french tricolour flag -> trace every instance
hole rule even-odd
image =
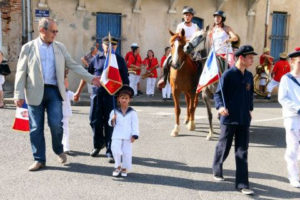
[[[115,52],[114,51],[112,48],[111,43],[109,43],[109,46],[107,55],[104,66],[103,72],[101,76],[100,81],[102,85],[107,91],[110,95],[114,95],[119,89],[121,89],[123,84],[122,81],[120,74],[118,65]]]
[[[29,122],[28,109],[26,102],[24,102],[22,106],[23,107],[17,107],[16,110],[15,120],[14,122],[13,129],[18,131],[22,131],[26,132],[30,130],[29,126]]]
[[[212,48],[206,61],[202,74],[201,74],[197,89],[197,93],[200,93],[203,88],[219,80],[219,72],[218,67],[217,60],[214,49]]]

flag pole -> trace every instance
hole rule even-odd
[[[109,31],[108,35],[109,43],[109,49],[108,49],[111,53],[112,49],[111,40],[111,35]],[[116,96],[112,95],[113,106],[114,114],[116,114],[115,111],[116,106],[115,105],[115,97]]]

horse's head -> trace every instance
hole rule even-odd
[[[184,47],[184,52],[188,54],[195,50],[196,47],[199,51],[201,51],[207,48],[206,47],[205,44],[207,35],[209,28],[209,26],[208,25],[204,31],[204,29],[197,32],[194,35],[191,39]],[[200,45],[201,43],[201,47]]]
[[[184,29],[183,29],[178,33],[173,33],[173,32],[169,30],[169,31],[171,35],[170,43],[171,47],[172,63],[172,67],[175,69],[179,69],[183,66],[185,54],[183,50],[184,45],[186,44],[185,33]]]

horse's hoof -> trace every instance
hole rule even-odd
[[[172,131],[170,135],[173,137],[177,137],[179,133],[177,132],[179,131]]]
[[[188,124],[189,122],[189,120],[187,118],[184,122],[184,124]]]
[[[189,121],[188,125],[187,126],[188,130],[193,131],[195,130],[195,123],[193,121]]]
[[[206,140],[210,141],[212,137],[211,135],[207,135]]]

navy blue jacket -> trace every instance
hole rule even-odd
[[[228,109],[229,115],[227,116],[221,116],[220,121],[223,124],[228,125],[226,124],[237,125],[250,125],[251,119],[250,113],[253,109],[253,76],[251,72],[245,70],[244,74],[237,68],[234,66],[224,72],[220,79],[218,87],[214,97],[216,108],[217,110],[221,107],[225,107],[223,101],[221,89],[222,87],[226,108]]]
[[[100,77],[103,71],[105,60],[106,58],[103,52],[98,53],[91,62],[88,69],[88,72],[92,74]],[[125,61],[124,58],[117,54],[115,54],[116,56],[119,69],[119,70],[123,84],[123,85],[125,84],[129,85],[128,73],[128,69]],[[104,91],[106,91],[105,88],[101,87],[97,88],[98,87],[93,87],[93,94],[98,94]]]

